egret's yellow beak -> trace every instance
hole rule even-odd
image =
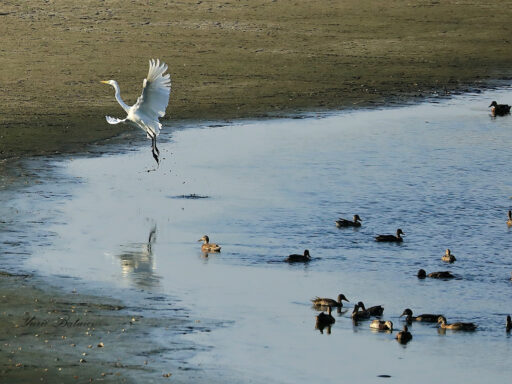
[[[109,82],[107,81],[100,81],[100,82],[105,84],[109,84]]]

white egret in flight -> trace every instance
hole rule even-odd
[[[109,124],[128,123],[142,129],[152,141],[152,154],[158,165],[159,163],[159,151],[156,145],[156,139],[163,125],[159,121],[159,117],[163,117],[168,104],[171,88],[171,80],[169,74],[163,75],[169,66],[158,60],[151,59],[149,62],[149,70],[147,78],[143,82],[143,90],[141,95],[133,106],[128,106],[121,98],[119,85],[115,80],[101,81],[102,83],[109,84],[115,88],[115,98],[128,115],[125,119],[117,119],[106,115],[106,119]]]

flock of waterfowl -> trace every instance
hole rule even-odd
[[[414,322],[420,322],[437,323],[441,329],[445,329],[461,331],[474,331],[478,327],[474,323],[464,322],[448,323],[444,315],[440,314],[422,314],[418,316],[413,316],[412,309],[406,308],[399,317],[405,317],[406,323],[401,331],[396,334],[395,338],[401,343],[408,343],[412,338],[412,334],[409,332],[407,324]],[[330,327],[336,322],[331,313],[333,305],[342,308],[341,298],[348,301],[343,294],[339,294],[337,302],[331,299],[323,298],[316,298],[312,300],[315,309],[320,310],[327,308],[327,314],[322,311],[316,318],[316,328],[323,332],[326,327],[329,334],[331,330]],[[366,309],[363,302],[358,302],[354,307],[351,317],[356,324],[360,321],[369,320],[373,317],[382,317],[384,310],[382,306],[374,306]],[[374,319],[370,323],[370,328],[377,331],[393,332],[394,328],[393,322],[389,320]],[[509,332],[512,328],[512,322],[510,316],[507,316],[506,329]]]
[[[469,331],[473,331],[477,329],[477,325],[470,322],[462,322],[448,323],[445,316],[441,314],[422,314],[418,316],[413,316],[413,311],[407,307],[399,317],[405,317],[405,322],[409,324],[413,322],[420,322],[437,323],[440,329],[444,330]],[[343,306],[342,300],[349,301],[344,294],[339,294],[337,301],[329,298],[323,298],[317,297],[311,300],[315,309],[322,311],[316,318],[316,328],[323,332],[325,327],[329,334],[331,325],[335,323],[335,319],[331,314],[331,308],[336,307],[339,311]],[[355,323],[362,320],[368,320],[372,317],[382,317],[384,309],[381,305],[368,308],[365,308],[364,303],[359,301],[354,307],[351,317]],[[442,271],[427,273],[424,269],[420,269],[417,274],[418,278],[423,279],[428,277],[438,279],[449,279],[456,277],[448,271]],[[370,328],[374,330],[380,331],[393,332],[393,323],[389,320],[373,319],[370,324]],[[356,227],[360,227],[362,220],[358,215],[354,215],[352,221],[341,218],[335,221],[337,228]],[[374,240],[381,242],[402,242],[403,231],[398,229],[396,235],[377,235]],[[409,331],[407,325],[403,325],[403,330],[397,333],[395,337],[400,343],[407,343],[412,339],[412,335]],[[450,249],[446,249],[445,253],[441,258],[442,262],[452,263],[456,261],[455,256],[451,253]],[[507,332],[512,331],[512,323],[511,316],[508,314],[505,327]],[[305,262],[309,261],[309,253],[306,249],[308,259],[298,260],[294,258],[290,259],[291,256],[302,256],[300,255],[291,255],[286,261],[290,262],[301,261]],[[507,225],[512,227],[512,211],[509,210]],[[327,314],[323,312],[327,308]]]
[[[477,325],[470,322],[463,322],[447,323],[446,317],[441,314],[422,314],[414,317],[411,309],[406,308],[399,317],[404,317],[407,324],[403,325],[403,329],[396,334],[397,341],[404,344],[410,341],[412,337],[407,325],[413,322],[420,322],[437,323],[442,330],[473,331],[477,329]],[[316,297],[311,300],[314,309],[321,311],[316,317],[316,328],[322,332],[326,328],[328,334],[331,330],[331,326],[335,323],[335,319],[332,315],[332,308],[337,308],[340,313],[343,306],[343,301],[350,302],[344,294],[339,294],[336,300],[330,298]],[[370,328],[377,331],[394,332],[393,323],[389,320],[381,320],[384,310],[383,306],[379,305],[366,308],[363,302],[359,301],[354,307],[351,317],[354,322],[369,320],[373,317],[379,317],[370,322]],[[426,273],[425,269],[420,269],[417,274],[418,279],[432,278],[439,279],[451,279],[456,277],[448,271],[441,271]],[[222,249],[218,244],[210,243],[209,236],[205,235],[197,241],[203,242],[201,249],[203,253],[217,253]],[[337,228],[360,227],[362,220],[358,215],[354,215],[352,221],[341,218],[335,221]],[[302,254],[291,254],[284,261],[290,263],[307,263],[312,260],[308,249]],[[403,242],[403,233],[402,229],[397,229],[396,235],[377,235],[374,241],[383,242]],[[440,260],[451,264],[457,260],[448,248]],[[512,328],[512,316],[508,315],[506,321],[506,331],[510,332]],[[507,225],[512,227],[512,211],[509,209]]]
[[[395,339],[402,344],[409,342],[413,336],[409,331],[407,325],[416,322],[437,323],[441,330],[472,331],[477,330],[477,325],[470,322],[462,322],[448,323],[445,316],[441,314],[422,314],[414,317],[411,308],[406,308],[399,317],[405,317],[405,323],[402,330],[396,333]],[[314,309],[321,311],[316,317],[316,328],[322,332],[326,328],[328,334],[331,330],[331,326],[335,323],[335,319],[332,315],[332,308],[337,308],[340,313],[343,306],[343,301],[350,302],[344,294],[339,294],[336,300],[330,298],[316,297],[311,300]],[[380,319],[385,309],[380,305],[365,308],[364,302],[360,301],[354,305],[351,317],[354,322],[369,320],[373,317],[379,317],[370,321],[370,328],[377,331],[393,332],[394,328],[392,321]],[[448,271],[441,271],[426,273],[425,269],[420,269],[417,274],[418,279],[432,278],[437,279],[451,279],[456,277]],[[390,234],[376,235],[375,242],[390,242],[401,243],[405,234],[399,227],[394,235]],[[340,228],[361,227],[363,221],[357,213],[352,220],[341,218],[335,221],[336,226]],[[310,251],[306,249],[303,254],[290,254],[284,261],[290,263],[307,263],[311,261]],[[218,244],[209,243],[209,237],[205,235],[197,241],[203,241],[201,249],[203,253],[209,253],[220,252],[221,248]],[[490,106],[492,114],[502,116],[510,113],[511,106],[493,101]],[[441,258],[442,262],[453,263],[458,259],[447,249]],[[510,332],[512,328],[512,320],[509,314],[506,319],[506,331]],[[509,209],[507,225],[512,227],[512,211]]]
[[[332,307],[337,307],[340,312],[343,305],[342,300],[349,302],[344,294],[338,294],[338,301],[328,298],[321,298],[317,297],[311,300],[316,310],[323,310],[320,314],[316,316],[316,323],[315,327],[323,333],[323,329],[327,329],[327,333],[331,333],[331,326],[335,323],[335,319],[332,315]],[[359,301],[354,307],[351,317],[355,324],[360,321],[369,320],[373,317],[382,317],[384,310],[383,306],[379,305],[366,308],[363,302]],[[393,322],[389,320],[373,319],[370,323],[370,328],[377,331],[393,332]],[[442,315],[423,315],[413,318],[411,309],[406,309],[400,317],[407,315],[406,320],[409,323],[413,321],[426,321],[434,316],[438,316],[440,323]],[[401,343],[406,343],[412,339],[412,336],[408,329],[407,325],[404,325],[402,330],[398,332],[395,338]],[[328,313],[322,312],[325,307]]]
[[[414,321],[419,322],[437,323],[442,330],[474,331],[478,327],[474,323],[466,322],[447,323],[446,318],[441,314],[424,314],[417,316],[413,316],[412,309],[406,308],[400,317],[405,316],[406,323],[410,323]],[[314,309],[321,310],[327,308],[327,314],[322,311],[316,318],[316,328],[322,332],[325,327],[329,334],[331,325],[335,323],[335,319],[331,314],[331,308],[336,307],[339,311],[343,305],[342,300],[348,301],[344,294],[340,294],[337,301],[327,298],[321,298],[317,297],[312,300]],[[384,309],[381,305],[368,308],[367,309],[361,301],[355,305],[351,316],[354,322],[362,320],[367,320],[374,316],[380,318],[383,314]],[[427,274],[424,269],[420,269],[417,274],[418,278],[423,279],[428,277],[438,279],[451,279],[456,277],[448,271],[442,271],[432,272]],[[362,219],[356,213],[351,220],[340,218],[334,222],[338,228],[361,227]],[[403,242],[403,238],[404,232],[400,228],[396,230],[396,235],[384,234],[386,235],[376,235],[375,240],[379,242],[392,242],[399,243]],[[393,323],[389,320],[373,319],[370,324],[370,328],[379,331],[393,332]],[[490,106],[492,114],[502,116],[510,113],[511,106],[493,101]],[[402,330],[396,334],[395,338],[401,343],[407,343],[412,339],[412,335],[409,331],[407,325],[404,325]],[[309,251],[305,250],[304,255],[291,255],[284,261],[291,262],[306,262],[310,261]],[[446,249],[445,253],[441,258],[442,262],[453,263],[456,261],[456,257],[451,253],[450,249]],[[506,332],[512,331],[512,321],[510,315],[506,318]],[[507,225],[512,227],[512,213],[509,209]]]

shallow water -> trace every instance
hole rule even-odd
[[[42,180],[18,193],[1,194],[9,212],[4,220],[27,220],[27,230],[3,235],[2,241],[24,242],[30,250],[23,267],[61,282],[62,286],[79,286],[100,290],[106,288],[123,296],[145,311],[166,300],[198,321],[215,324],[213,331],[182,336],[197,347],[184,364],[222,382],[286,383],[353,380],[407,382],[454,382],[479,383],[492,379],[503,382],[511,376],[512,340],[503,329],[506,315],[511,312],[511,230],[506,225],[506,212],[512,205],[510,176],[512,116],[492,119],[486,106],[493,100],[512,100],[512,88],[400,108],[351,112],[294,119],[247,122],[211,127],[199,125],[165,132],[159,148],[164,158],[159,169],[154,172],[149,145],[100,157],[35,160],[30,167]],[[355,326],[349,318],[353,303],[362,300],[368,305],[383,304],[384,316],[401,329],[400,315],[407,306],[416,313],[443,313],[450,321],[473,321],[479,325],[477,333],[439,332],[433,325],[415,324],[410,327],[414,339],[406,346],[399,345],[390,334],[370,332],[368,321]],[[337,318],[330,334],[315,331],[315,316],[309,301],[314,296],[334,297],[343,292],[351,301]],[[418,280],[415,276],[419,267],[430,271],[449,270],[461,278],[452,281]],[[402,245],[376,243],[372,238],[378,233],[394,233],[399,226],[407,234]],[[205,234],[222,245],[222,253],[203,256],[196,240]],[[350,218],[357,212],[364,221],[361,229],[337,229],[333,222],[340,216]],[[290,253],[302,253],[306,247],[314,259],[307,265],[289,265],[281,261]],[[459,260],[451,266],[440,261],[445,249],[449,247]],[[172,342],[172,336],[163,330],[158,336],[161,343]],[[42,233],[33,238],[25,232]]]

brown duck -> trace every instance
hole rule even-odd
[[[368,319],[370,317],[370,313],[367,311],[360,308],[358,304],[356,304],[351,315],[352,319],[355,321]]]
[[[493,102],[488,106],[491,107],[491,111],[494,116],[502,116],[510,113],[511,106],[510,106],[506,104],[499,104],[495,101],[491,101]]]
[[[412,335],[408,330],[408,329],[407,325],[404,325],[402,331],[398,332],[396,336],[395,337],[399,343],[400,342],[401,344],[405,344],[408,342],[412,339]]]
[[[335,221],[337,227],[341,228],[342,227],[360,227],[361,225],[361,219],[357,214],[353,216],[353,220],[352,221],[341,218]]]
[[[334,317],[332,315],[332,310],[330,306],[328,308],[327,315],[323,312],[316,316],[316,324],[317,328],[322,328],[326,326],[332,325],[335,321]]]
[[[209,237],[206,235],[204,235],[201,239],[197,240],[200,242],[203,241],[203,243],[201,247],[201,250],[206,253],[209,252],[220,252],[221,248],[218,244],[213,243],[209,243]]]
[[[365,308],[364,302],[360,301],[358,303],[359,309],[360,307],[363,311],[367,311],[370,315],[371,316],[382,316],[384,309],[381,305],[369,307],[370,308]]]
[[[451,253],[450,249],[446,249],[445,253],[442,257],[441,260],[445,262],[452,263],[456,261],[456,259],[454,255],[452,254]]]
[[[323,298],[317,297],[311,300],[314,306],[323,307],[329,306],[334,307],[339,307],[339,308],[343,307],[342,299],[348,302],[350,301],[343,294],[339,294],[337,300],[337,301],[333,299],[327,298]]]
[[[413,316],[413,313],[411,309],[408,308],[404,310],[404,312],[398,317],[406,316],[406,321],[410,323],[411,321],[426,322],[437,323],[440,316],[443,316],[439,314],[424,314],[417,316]]]
[[[289,257],[285,259],[285,261],[290,263],[301,262],[309,262],[311,259],[310,255],[309,250],[305,249],[303,255],[297,254],[292,254],[288,256]]]
[[[375,240],[379,242],[403,242],[401,235],[405,235],[401,229],[397,229],[396,236],[387,234],[388,235],[379,235],[375,237]]]
[[[442,271],[432,272],[426,275],[426,271],[422,269],[420,269],[417,274],[417,277],[421,279],[425,279],[426,277],[438,279],[448,279],[455,278],[455,276],[448,271]]]
[[[438,323],[442,329],[459,330],[468,331],[472,331],[476,330],[477,326],[473,323],[468,323],[460,322],[448,324],[445,317],[443,316],[439,316],[438,321]]]

